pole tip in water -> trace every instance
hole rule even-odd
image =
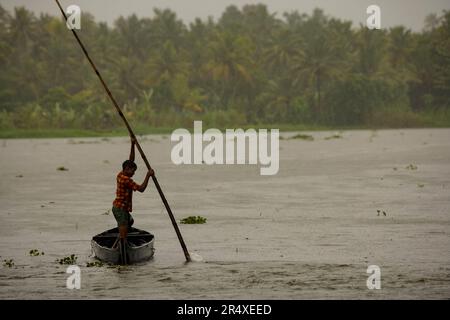
[[[200,254],[193,253],[190,256],[190,261],[195,262],[201,262],[205,261],[202,259],[204,258],[199,255]]]

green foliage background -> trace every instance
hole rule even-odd
[[[401,26],[385,30],[369,30],[365,26],[353,27],[351,23],[327,16],[318,8],[310,16],[293,11],[279,17],[261,5],[229,6],[217,21],[197,19],[187,26],[170,10],[154,9],[153,18],[119,17],[112,28],[96,22],[90,14],[83,12],[79,35],[133,126],[159,128],[191,127],[193,120],[204,120],[205,126],[221,128],[249,125],[394,127],[450,126],[450,12],[428,16],[423,32],[415,33]],[[113,130],[123,126],[72,35],[60,18],[43,14],[38,17],[24,8],[15,8],[13,13],[0,8],[0,131],[23,129],[58,129]]]

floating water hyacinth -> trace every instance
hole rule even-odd
[[[326,140],[337,139],[341,139],[343,138],[341,134],[334,134],[334,135],[326,137],[323,139]]]
[[[383,215],[383,216],[387,216],[387,213],[385,211],[377,210],[377,216],[380,216],[380,213],[384,214]]]
[[[206,218],[199,216],[190,216],[188,217],[181,220],[180,219],[180,223],[185,224],[202,224],[206,223]]]
[[[10,259],[8,260],[4,260],[3,266],[8,267],[10,268],[14,266],[15,264],[13,260],[14,259]]]
[[[44,252],[39,252],[39,250],[35,249],[33,249],[29,251],[29,255],[32,256],[46,255],[45,254]]]
[[[298,134],[294,136],[293,136],[287,139],[300,139],[308,141],[313,141],[314,139],[314,137],[310,135],[304,134]]]
[[[74,253],[69,256],[65,257],[61,259],[57,259],[56,262],[60,263],[58,264],[62,264],[71,265],[76,264],[77,258]]]
[[[100,261],[96,261],[92,262],[88,262],[86,265],[86,267],[102,267],[103,265],[104,264]]]

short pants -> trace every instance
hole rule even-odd
[[[130,213],[125,210],[121,208],[118,208],[113,206],[112,209],[113,214],[118,224],[118,226],[126,226],[130,227],[133,225],[134,221]]]

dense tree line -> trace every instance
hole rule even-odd
[[[332,18],[317,9],[310,15],[291,12],[278,16],[269,12],[265,5],[246,5],[241,9],[230,5],[218,20],[198,19],[186,26],[171,10],[154,9],[153,17],[140,19],[135,15],[117,18],[112,28],[104,23],[97,23],[91,15],[83,12],[79,34],[115,96],[132,122],[152,126],[192,126],[192,119],[202,119],[212,125],[281,124],[360,125],[390,125],[397,126],[450,124],[450,12],[427,16],[425,29],[420,33],[414,33],[402,26],[379,30],[370,30],[364,26],[352,27],[351,22]],[[61,18],[42,14],[38,17],[23,7],[8,12],[0,6],[0,128],[30,128],[34,127],[77,128],[111,128],[119,125],[118,117],[72,35]]]

